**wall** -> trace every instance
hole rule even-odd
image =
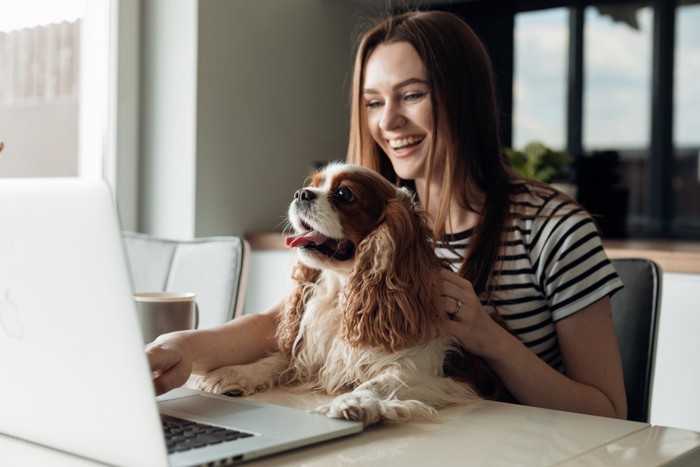
[[[354,39],[353,30],[368,10],[359,2],[332,2],[321,0],[175,0],[144,0],[142,10],[142,67],[140,231],[179,238],[214,235],[241,235],[246,232],[279,229],[293,194],[301,185],[315,162],[345,158],[349,112],[348,99]]]
[[[698,337],[700,333],[700,274],[665,273],[663,275],[663,283],[656,346],[653,382],[651,397],[650,420],[652,424],[677,427],[700,432],[700,405],[697,400],[700,389],[700,343]]]
[[[139,230],[157,235],[181,238],[190,238],[194,235],[195,176],[196,159],[197,59],[198,3],[194,0],[144,0],[142,4],[141,93],[141,157],[140,166],[141,178],[139,184],[140,199]]]
[[[197,121],[196,232],[198,236],[279,229],[293,194],[302,185],[314,162],[345,158],[349,114],[348,91],[351,78],[352,32],[357,20],[358,5],[352,2],[268,0],[209,0],[200,2]]]
[[[290,275],[297,260],[296,252],[289,249],[269,249],[263,250],[253,249],[249,258],[249,273],[243,310],[243,314],[257,313],[266,310],[289,295],[294,285]]]
[[[126,230],[137,230],[139,226],[139,190],[138,181],[140,177],[139,156],[141,150],[139,143],[140,121],[140,79],[141,33],[140,21],[141,15],[141,0],[120,0],[110,4],[112,22],[110,26],[111,32],[110,54],[112,58],[110,69],[109,121],[112,125],[113,130],[107,133],[107,155],[103,172],[105,176],[116,189],[116,199],[122,228]]]

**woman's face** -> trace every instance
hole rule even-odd
[[[407,42],[381,43],[370,55],[365,66],[364,81],[362,91],[369,130],[373,138],[388,156],[397,175],[403,179],[421,180],[425,173],[425,166],[432,143],[433,135],[432,107],[425,67],[413,46]]]

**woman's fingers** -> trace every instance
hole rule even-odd
[[[452,271],[444,270],[440,271],[442,282],[441,288],[442,302],[442,307],[450,319],[454,320],[465,308],[472,308],[480,305],[480,301],[476,295],[470,282]]]
[[[175,388],[183,385],[187,380],[189,378],[190,372],[183,363],[179,363],[165,372],[153,378],[153,383],[157,395],[163,394]]]

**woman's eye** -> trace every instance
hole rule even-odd
[[[366,107],[371,108],[377,108],[381,106],[383,104],[379,101],[374,100],[372,101],[367,101],[366,103]]]
[[[415,93],[410,93],[405,96],[405,100],[410,101],[414,101],[419,99],[425,96],[428,93],[420,92],[413,92]]]
[[[334,194],[337,199],[343,202],[348,203],[355,201],[355,196],[348,186],[341,186],[336,190]]]

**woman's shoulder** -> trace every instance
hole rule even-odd
[[[508,230],[508,239],[515,240],[520,237],[535,261],[545,251],[562,247],[566,244],[573,244],[582,239],[586,239],[598,235],[598,229],[592,216],[580,205],[566,195],[544,184],[533,182],[514,183],[511,193],[511,213]]]
[[[564,216],[579,213],[584,216],[589,216],[584,208],[565,194],[546,184],[532,181],[522,180],[513,183],[510,196],[510,211],[517,219],[528,220],[545,219],[553,217]]]

